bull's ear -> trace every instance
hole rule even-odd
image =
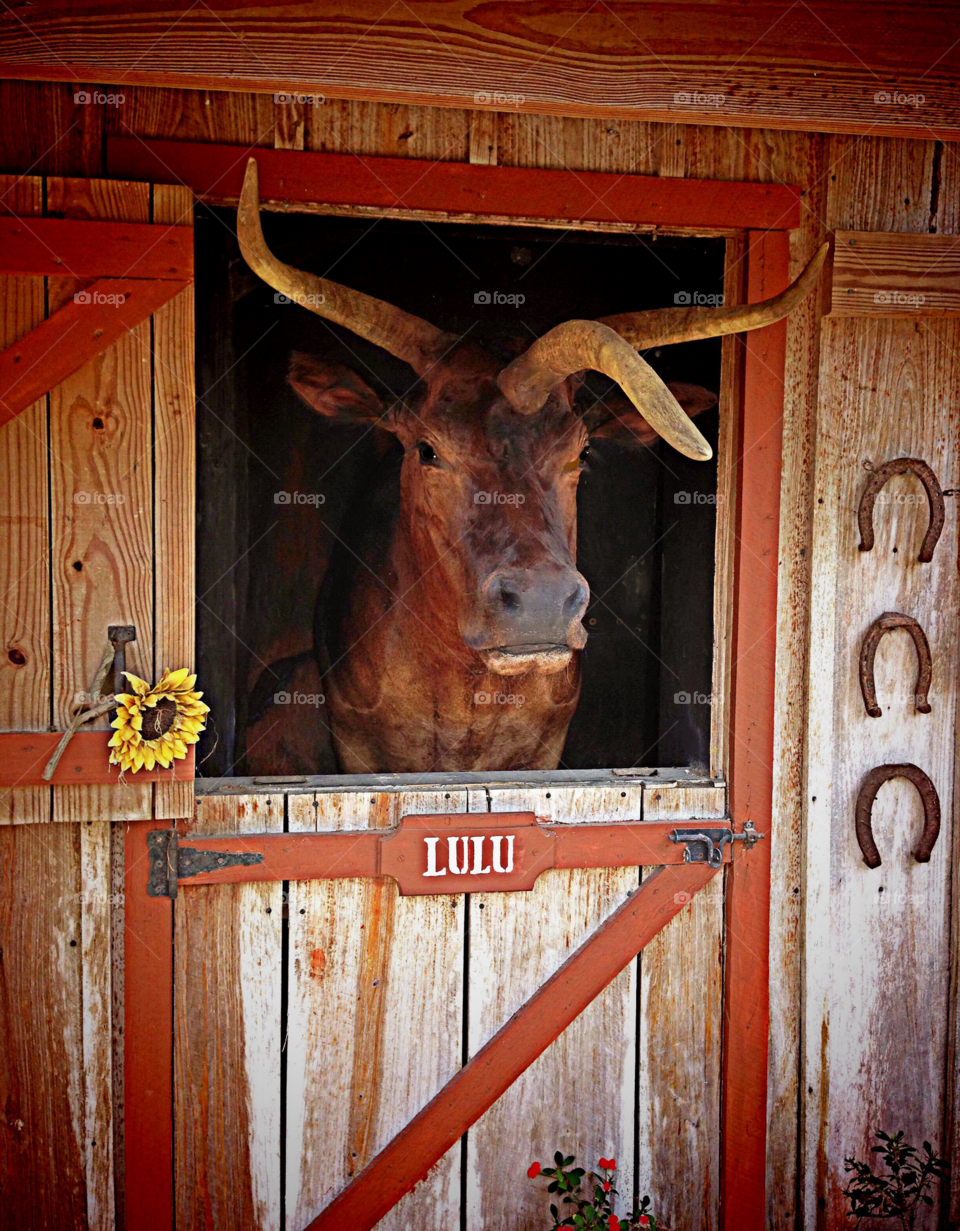
[[[360,377],[343,365],[325,362],[301,353],[292,355],[288,380],[290,385],[309,406],[322,415],[339,421],[369,424],[380,420],[384,410],[382,400]]]
[[[614,390],[604,399],[595,403],[584,412],[583,418],[592,439],[607,439],[623,445],[638,444],[649,446],[661,438],[619,390]],[[668,382],[667,386],[686,413],[692,418],[717,404],[717,395],[703,387],[679,382]]]

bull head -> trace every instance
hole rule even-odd
[[[825,245],[786,292],[760,304],[714,308],[669,308],[559,324],[508,362],[391,304],[280,262],[267,248],[260,225],[257,166],[249,159],[237,216],[241,252],[252,270],[279,293],[376,344],[411,366],[420,379],[410,396],[388,408],[354,372],[302,356],[295,357],[289,381],[319,414],[374,423],[394,433],[406,452],[401,472],[401,521],[413,577],[439,600],[430,611],[450,610],[452,595],[459,606],[452,629],[495,675],[561,671],[587,640],[581,621],[590,595],[586,581],[576,570],[576,488],[590,435],[624,434],[648,443],[659,436],[690,459],[709,460],[712,450],[689,416],[714,402],[688,386],[667,386],[638,353],[637,349],[759,328],[785,317],[814,287],[828,249]],[[584,414],[574,401],[584,370],[600,371],[617,383],[627,399],[621,408],[596,407]]]

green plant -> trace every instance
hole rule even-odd
[[[555,1168],[542,1168],[539,1162],[534,1162],[526,1173],[531,1180],[543,1175],[549,1178],[548,1193],[558,1194],[560,1205],[551,1202],[550,1211],[553,1221],[550,1231],[560,1228],[576,1228],[580,1231],[595,1229],[602,1231],[628,1231],[635,1228],[642,1228],[646,1231],[656,1231],[657,1224],[650,1208],[650,1196],[644,1196],[639,1206],[632,1213],[618,1216],[614,1211],[613,1202],[618,1193],[612,1181],[616,1171],[616,1159],[598,1159],[599,1172],[593,1172],[574,1166],[575,1156],[565,1156],[559,1151],[554,1154]]]
[[[887,1169],[886,1173],[876,1174],[868,1164],[849,1157],[844,1162],[845,1171],[855,1175],[848,1188],[841,1190],[851,1203],[850,1215],[859,1221],[867,1217],[898,1218],[903,1231],[913,1231],[920,1205],[932,1205],[933,1200],[928,1191],[934,1180],[945,1176],[948,1169],[945,1160],[934,1152],[929,1142],[924,1141],[922,1154],[904,1141],[903,1130],[890,1135],[878,1130],[875,1136],[880,1143],[871,1147],[871,1153],[881,1155]]]

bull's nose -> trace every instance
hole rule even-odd
[[[573,569],[551,568],[495,573],[485,582],[484,591],[490,622],[496,630],[500,645],[566,644],[571,623],[579,620],[585,611],[589,596],[589,589],[584,578]]]

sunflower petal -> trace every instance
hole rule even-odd
[[[123,674],[130,683],[136,693],[141,696],[147,695],[151,687],[144,680],[130,672],[124,671]]]

